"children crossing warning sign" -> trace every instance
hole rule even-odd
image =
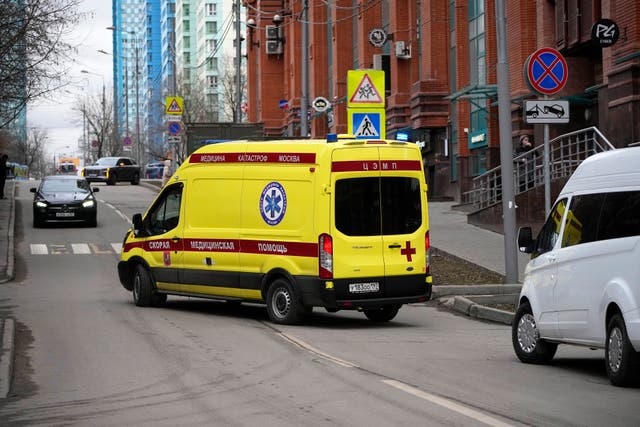
[[[166,101],[165,104],[166,108],[165,113],[171,115],[179,115],[183,114],[183,99],[180,97],[166,97]]]
[[[384,107],[384,95],[385,91],[384,82],[384,71],[380,70],[348,70],[348,108],[355,107]]]

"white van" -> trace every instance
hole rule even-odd
[[[625,387],[640,381],[640,147],[619,149],[590,156],[579,166],[561,191],[545,223],[534,240],[530,227],[522,227],[517,235],[520,251],[531,254],[531,260],[525,269],[524,282],[512,327],[512,341],[516,355],[524,363],[547,363],[553,358],[559,343],[581,345],[605,350],[606,371],[612,384]]]

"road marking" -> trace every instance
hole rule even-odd
[[[91,254],[91,252],[88,244],[84,243],[72,243],[71,245],[73,253],[76,254]]]
[[[94,255],[107,254],[113,254],[120,255],[122,247],[122,243],[110,243],[107,250],[104,246],[93,243],[72,243],[70,244],[30,244],[30,251],[31,255],[66,255],[70,254],[77,255],[96,254]]]
[[[30,250],[32,255],[47,255],[48,253],[48,249],[46,244],[31,244],[30,246]]]
[[[286,340],[306,350],[340,366],[351,368],[358,368],[358,366],[352,363],[328,354],[323,352],[319,350],[307,343],[291,335],[284,333],[280,332],[277,334]]]
[[[501,421],[497,419],[475,410],[457,403],[451,400],[435,395],[428,393],[396,380],[383,380],[382,382],[393,387],[406,392],[422,399],[438,405],[450,410],[466,416],[487,425],[498,427],[511,427],[512,425]]]

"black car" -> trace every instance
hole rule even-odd
[[[33,208],[33,227],[39,227],[47,223],[54,223],[69,222],[84,223],[92,227],[97,226],[97,201],[93,193],[98,192],[98,188],[91,188],[87,180],[82,177],[70,175],[57,175],[53,176],[47,176],[43,178],[38,188],[31,188],[30,191],[34,193]]]
[[[564,108],[560,105],[558,104],[554,104],[550,106],[545,106],[544,109],[545,114],[552,114],[557,115],[558,118],[562,118],[564,116],[565,112]]]
[[[129,182],[133,185],[139,184],[141,175],[140,166],[133,159],[126,157],[102,157],[96,161],[93,165],[87,166],[83,169],[83,176],[90,182],[105,182],[109,185],[114,185],[118,182]]]

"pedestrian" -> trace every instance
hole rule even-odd
[[[167,154],[164,158],[163,164],[162,183],[162,187],[164,187],[171,177],[172,176],[171,169],[171,154]]]
[[[516,169],[519,185],[520,192],[526,191],[528,189],[533,187],[535,182],[535,170],[537,154],[531,141],[529,135],[522,135],[519,140],[519,144],[514,153],[514,157],[516,157]]]
[[[4,199],[6,198],[4,194],[4,189],[7,176],[7,163],[8,157],[5,153],[0,156],[0,199]]]

